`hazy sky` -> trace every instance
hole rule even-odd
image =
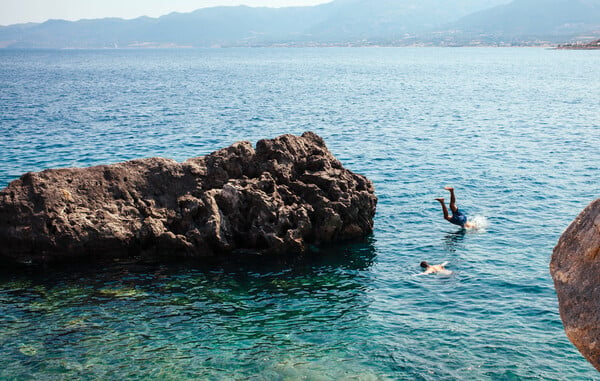
[[[329,2],[333,0],[0,0],[0,25],[7,25],[28,22],[41,22],[51,19],[77,20],[87,18],[119,17],[129,19],[138,17],[143,15],[152,17],[156,17],[173,12],[189,12],[200,8],[224,5],[239,5],[277,7],[314,5]]]

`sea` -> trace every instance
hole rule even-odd
[[[345,167],[372,180],[379,200],[372,234],[364,239],[313,248],[308,253],[177,263],[113,263],[0,270],[0,380],[187,380],[600,380],[600,375],[572,345],[564,333],[549,267],[552,251],[563,231],[587,204],[600,196],[600,56],[597,51],[575,51],[534,48],[371,48],[254,48],[142,50],[0,50],[0,189],[24,173],[48,168],[83,167],[157,156],[183,161],[246,140],[252,142],[285,134],[318,133]],[[478,227],[465,231],[444,221],[437,197],[450,198],[444,186],[454,186],[458,205]],[[420,261],[447,263],[448,274],[421,275]]]

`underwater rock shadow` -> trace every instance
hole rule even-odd
[[[205,274],[218,272],[223,273],[250,274],[262,275],[289,272],[300,274],[307,274],[325,269],[336,269],[352,271],[369,271],[374,264],[377,256],[376,241],[373,235],[365,237],[317,246],[311,246],[305,252],[293,252],[281,254],[263,254],[256,252],[239,252],[228,256],[197,259],[190,259],[165,262],[155,258],[143,260],[137,258],[107,260],[67,262],[39,265],[27,265],[14,264],[0,268],[0,279],[14,276],[32,279],[40,278],[55,277],[59,278],[72,276],[76,278],[87,277],[98,279],[107,277],[116,279],[130,274],[143,273],[153,273],[163,276],[168,276],[191,271]]]

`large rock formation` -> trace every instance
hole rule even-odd
[[[582,212],[571,224],[563,234],[553,252],[550,269],[558,297],[561,316],[566,333],[569,338],[590,363],[600,370],[600,198],[585,208]]]
[[[181,163],[161,158],[152,158],[86,168],[52,169],[36,173],[27,173],[0,192],[0,257],[16,262],[37,263],[59,260],[107,258],[121,256],[208,256],[248,250],[269,253],[296,252],[305,250],[308,244],[334,241],[362,236],[372,231],[376,202],[373,185],[369,180],[346,169],[328,150],[322,139],[313,133],[307,132],[300,136],[284,135],[272,140],[260,140],[254,150],[250,142],[239,142],[206,156],[193,158]]]

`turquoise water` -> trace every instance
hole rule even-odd
[[[0,269],[0,379],[143,379],[276,380],[280,379],[421,380],[588,380],[600,377],[569,342],[563,331],[548,266],[551,252],[563,230],[588,203],[600,195],[600,78],[597,74],[600,58],[597,52],[526,49],[357,48],[353,49],[244,49],[128,51],[0,51],[0,183],[2,187],[26,171],[117,162],[140,157],[161,156],[180,160],[205,154],[239,140],[251,140],[311,130],[321,135],[345,166],[374,180],[379,200],[373,235],[362,241],[322,248],[300,257],[250,259],[223,263],[147,264],[113,264],[91,269],[80,267],[37,269],[18,273]],[[459,205],[473,218],[487,221],[487,228],[463,233],[443,220],[435,197],[448,197],[444,185],[455,186]],[[447,261],[453,276],[417,276],[422,259],[434,263]]]

